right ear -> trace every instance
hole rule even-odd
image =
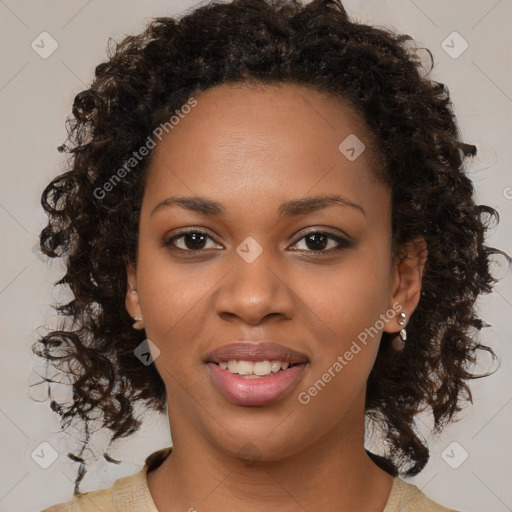
[[[125,305],[128,312],[132,318],[138,317],[142,317],[137,290],[136,268],[132,263],[128,263],[126,267],[127,271],[127,288],[125,301]]]

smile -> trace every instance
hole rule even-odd
[[[238,373],[233,373],[227,368],[221,368],[220,364],[214,363],[208,363],[208,365],[213,382],[218,391],[228,400],[233,403],[246,406],[263,406],[277,401],[282,398],[292,390],[298,382],[307,364],[301,363],[263,375],[256,375],[253,373],[241,375]],[[262,362],[266,366],[268,362],[264,361]]]
[[[226,345],[209,354],[205,360],[214,385],[221,395],[229,401],[238,405],[251,406],[262,406],[278,401],[286,395],[296,386],[304,371],[309,361],[305,355],[278,344],[269,342],[252,343],[246,342]]]

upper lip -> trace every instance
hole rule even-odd
[[[237,360],[256,361],[273,360],[277,360],[291,364],[305,363],[309,360],[306,355],[274,342],[262,341],[257,342],[247,341],[224,345],[217,349],[209,353],[206,357],[206,362],[212,362],[217,363],[222,361]]]

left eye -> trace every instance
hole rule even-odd
[[[303,240],[306,245],[307,249],[300,249],[309,252],[329,252],[336,251],[349,246],[349,242],[339,237],[332,234],[321,232],[311,232],[296,241],[294,246],[299,245]],[[163,242],[163,246],[171,246],[174,248],[188,252],[199,252],[205,249],[216,247],[205,247],[208,239],[215,242],[208,234],[200,231],[188,231],[175,236]],[[182,246],[177,246],[180,241]],[[328,246],[331,241],[331,247]]]
[[[293,245],[299,244],[303,239],[307,247],[309,243],[309,245],[315,249],[311,252],[329,252],[338,250],[349,246],[347,241],[341,238],[334,235],[328,233],[318,232],[311,232],[304,236],[297,242]],[[329,247],[328,250],[323,250],[329,245],[329,241],[334,242],[334,247]]]

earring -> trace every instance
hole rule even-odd
[[[141,330],[143,329],[143,321],[142,317],[133,317],[134,322],[133,327],[134,329]]]
[[[407,333],[405,327],[407,318],[404,312],[399,313],[399,318],[397,322],[400,326],[404,326],[399,332],[399,333],[392,341],[392,345],[395,350],[399,351],[403,349],[405,345],[405,341],[407,340]]]
[[[98,287],[98,283],[97,282],[92,275],[92,274],[90,271],[89,277],[92,284],[96,287]]]

